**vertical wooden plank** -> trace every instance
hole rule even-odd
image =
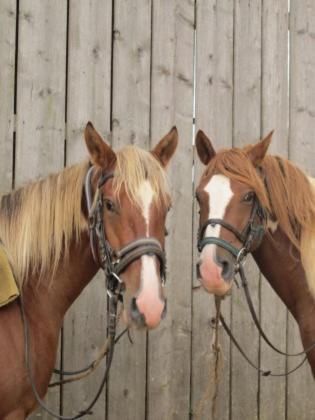
[[[148,149],[149,145],[150,111],[150,72],[151,50],[151,0],[139,0],[132,2],[125,0],[115,0],[114,19],[113,70],[112,116],[113,138],[113,145],[116,149],[130,143]],[[146,333],[134,331],[132,334],[134,338],[134,345],[129,344],[128,337],[124,337],[116,348],[110,375],[110,380],[108,394],[108,407],[107,411],[109,420],[124,419],[145,419],[146,360]]]
[[[19,18],[19,49],[18,53],[17,110],[16,181],[20,184],[58,170],[63,167],[64,149],[65,79],[66,31],[66,3],[62,2],[53,5],[49,0],[41,1],[39,5],[35,0],[21,0]]]
[[[84,0],[73,0],[69,5],[68,78],[67,105],[67,166],[87,158],[88,154],[85,145],[83,133],[87,121],[91,120],[97,129],[106,139],[109,135],[111,106],[110,101],[111,64],[112,14],[111,2],[88,2]],[[68,312],[64,325],[64,367],[69,370],[81,368],[89,363],[97,356],[99,348],[106,339],[106,307],[107,297],[102,272],[100,272],[77,300]],[[63,404],[65,415],[73,415],[89,404],[99,388],[105,366],[104,362],[89,378],[64,387]],[[105,417],[105,392],[93,409],[93,418],[101,419]]]
[[[260,137],[261,85],[261,2],[257,0],[249,1],[235,0],[235,13],[234,66],[234,146],[241,146]],[[232,345],[232,366],[231,419],[258,419],[257,397],[258,393],[258,379],[257,372],[245,361],[236,348]],[[232,300],[232,331],[242,345],[248,355],[254,363],[258,365],[259,339],[257,331],[250,318],[242,290],[234,290]],[[248,277],[254,304],[258,309],[259,299],[259,281],[258,268],[249,260],[246,266],[246,273]]]
[[[170,1],[160,0],[153,2],[152,37],[152,106],[151,111],[152,141],[156,142],[176,123],[179,133],[179,145],[168,173],[172,190],[173,208],[168,218],[169,236],[167,240],[168,276],[166,287],[166,294],[168,301],[168,313],[158,330],[150,332],[148,346],[147,403],[147,419],[189,419],[190,409],[190,371],[191,349],[191,316],[192,256],[192,140],[194,21],[194,0]]]
[[[36,178],[55,172],[63,167],[64,155],[65,75],[66,40],[66,2],[52,3],[48,0],[39,2],[32,0],[20,0],[19,23],[18,67],[17,82],[17,117],[16,140],[16,171],[15,178],[17,186]],[[57,387],[48,394],[46,401],[50,407],[56,411],[59,411],[59,391]],[[49,418],[46,414],[39,411],[30,418]]]
[[[315,176],[314,162],[315,158],[315,140],[314,136],[315,124],[315,105],[314,101],[315,77],[315,4],[310,0],[291,0],[290,19],[290,117],[289,154],[290,158],[311,176]],[[302,420],[315,417],[314,383],[309,365],[305,364],[297,373],[291,375],[288,379],[287,412],[287,419],[292,420],[298,418]],[[301,342],[295,323],[290,316],[288,335],[288,346],[290,352],[301,348]],[[288,361],[289,368],[294,366],[297,361],[290,357]]]
[[[15,48],[16,2],[15,0],[3,0],[0,5],[0,93],[2,98],[0,106],[0,194],[9,191],[12,185],[13,167],[13,141],[14,119],[15,60]]]
[[[212,0],[197,0],[196,33],[196,129],[202,129],[209,135],[216,148],[232,147],[232,117],[233,95],[233,12],[234,6],[232,0],[226,0],[219,2]],[[214,418],[222,420],[229,419],[230,367],[230,340],[223,330],[219,337],[223,358],[223,365],[220,374],[218,393],[215,406],[217,408],[212,407],[212,398],[215,391],[215,385],[213,379],[214,360],[212,348],[212,340],[213,330],[210,326],[210,320],[215,314],[214,299],[207,294],[204,290],[197,287],[201,284],[195,279],[193,293],[193,320],[192,343],[192,404],[193,414],[197,417],[210,419]],[[199,161],[199,159],[195,153],[195,186],[197,186],[201,174],[205,168]],[[198,258],[196,239],[198,224],[198,205],[195,204],[195,231],[194,236],[195,264]],[[230,297],[222,303],[222,311],[226,319],[230,320]]]
[[[262,125],[262,133],[267,134],[270,130],[275,129],[271,146],[269,152],[287,157],[288,153],[288,0],[282,0],[275,2],[271,0],[265,0],[262,4]],[[287,312],[285,306],[268,284],[266,279],[262,277],[260,294],[261,314],[261,324],[271,340],[278,348],[285,350],[286,346],[286,322]],[[273,378],[260,376],[259,412],[261,420],[278,420],[285,419],[285,408],[286,378]],[[276,353],[261,340],[260,363],[262,368],[271,370],[278,373],[285,372],[286,366],[286,358]]]

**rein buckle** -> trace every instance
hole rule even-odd
[[[236,272],[238,272],[240,268],[240,266],[245,264],[247,255],[248,255],[248,251],[247,251],[246,247],[242,247],[244,248],[241,248],[236,258],[236,261],[235,266]]]

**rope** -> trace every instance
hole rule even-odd
[[[220,372],[222,371],[223,365],[222,349],[219,343],[219,330],[220,312],[221,298],[216,296],[215,298],[216,314],[214,321],[214,332],[212,342],[212,353],[213,357],[210,361],[209,372],[209,379],[208,384],[204,393],[201,399],[198,404],[196,411],[196,420],[201,420],[205,407],[206,401],[211,398],[211,409],[212,419],[214,419],[216,414],[217,406],[217,399],[219,394],[219,390]],[[210,395],[212,390],[212,396]]]
[[[58,369],[54,369],[53,372],[57,374],[61,374],[64,376],[73,376],[70,378],[64,379],[49,384],[50,388],[61,385],[77,381],[86,377],[93,373],[108,353],[108,348],[110,343],[109,336],[103,345],[102,345],[97,357],[86,367],[75,371],[62,371]],[[114,340],[115,345],[120,339],[128,330],[126,327]],[[122,312],[123,308],[122,307],[117,316],[117,323],[119,322]]]
[[[73,376],[69,378],[54,382],[49,384],[50,388],[65,384],[74,382],[84,378],[88,376],[93,372],[95,371],[98,366],[104,358],[107,355],[109,346],[111,341],[109,337],[108,337],[105,342],[102,346],[98,356],[88,367],[84,369],[84,372],[78,373]],[[64,371],[63,374],[65,374]]]

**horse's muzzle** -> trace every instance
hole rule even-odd
[[[157,312],[153,311],[146,311],[146,313],[142,313],[139,309],[137,302],[137,298],[133,297],[131,300],[130,311],[130,318],[133,324],[139,329],[144,328],[152,329],[157,327],[161,320],[165,318],[167,309],[166,300],[163,299],[162,305],[162,310]]]
[[[225,295],[230,290],[234,274],[234,263],[233,258],[229,258],[229,255],[224,253],[220,254],[217,254],[215,245],[206,245],[203,250],[200,257],[201,257],[196,266],[197,272],[197,276],[206,290],[210,293],[221,296]]]

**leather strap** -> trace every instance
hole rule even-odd
[[[230,243],[226,241],[223,239],[215,237],[205,237],[199,242],[198,247],[200,253],[202,249],[208,244],[212,244],[217,245],[227,250],[228,251],[237,258],[241,250],[235,247]]]
[[[128,266],[133,262],[139,258],[144,255],[155,255],[159,259],[161,276],[164,278],[165,274],[165,269],[166,265],[165,254],[159,242],[154,238],[142,238],[132,242],[121,249],[117,252],[115,254],[118,260],[114,267],[115,272],[118,276]]]

